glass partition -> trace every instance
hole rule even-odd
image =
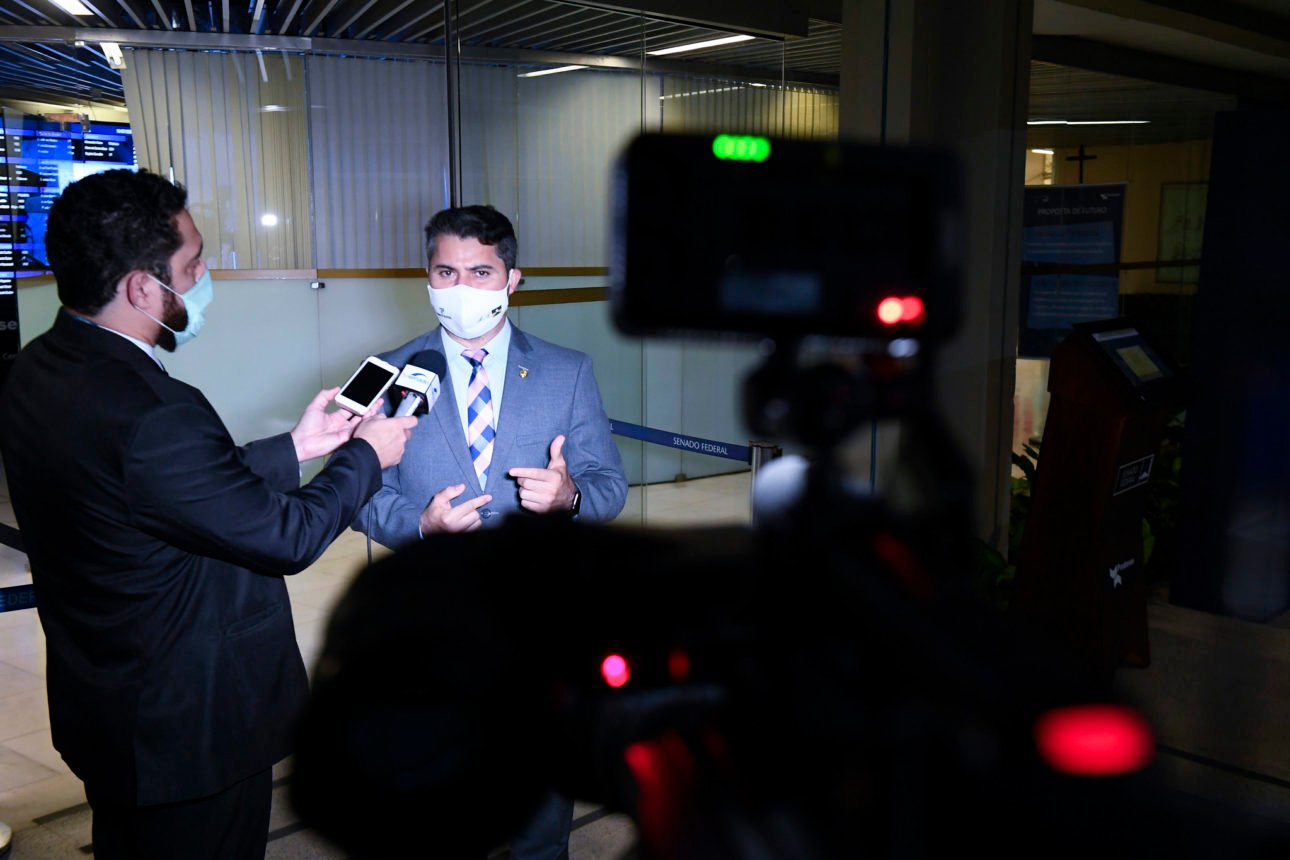
[[[749,432],[742,419],[741,384],[759,359],[756,348],[701,341],[640,340],[619,335],[609,318],[610,173],[616,155],[640,131],[743,132],[829,139],[837,136],[837,80],[815,70],[810,39],[837,40],[837,28],[814,26],[790,69],[785,41],[763,37],[693,50],[691,43],[732,36],[731,32],[576,4],[530,4],[522,17],[485,2],[445,20],[443,8],[400,11],[378,25],[400,35],[398,44],[319,38],[311,49],[276,50],[272,38],[189,43],[181,49],[126,45],[120,69],[121,119],[131,132],[138,165],[183,183],[216,281],[217,300],[201,342],[172,357],[173,370],[206,390],[237,439],[244,441],[288,428],[314,390],[342,382],[363,357],[403,343],[436,324],[425,297],[423,224],[435,211],[452,204],[489,202],[512,218],[518,233],[524,279],[510,312],[517,327],[590,355],[633,490],[626,521],[749,520]],[[31,292],[23,340],[42,331],[57,302],[48,284],[45,295]],[[662,502],[665,487],[707,503],[676,506]],[[329,25],[321,14],[301,34],[318,38]],[[696,478],[733,478],[701,492]]]
[[[1031,473],[1041,447],[1048,402],[1048,374],[1050,351],[1074,322],[1122,316],[1131,320],[1157,352],[1185,379],[1190,371],[1193,315],[1197,286],[1214,113],[1237,108],[1233,97],[1050,64],[1033,63],[1022,249],[1023,291],[1014,405],[1013,535],[1023,528]],[[1171,422],[1157,473],[1160,477],[1147,519],[1153,558],[1148,558],[1149,575],[1159,582],[1171,564],[1176,532],[1177,475],[1184,413]],[[1052,206],[1060,199],[1067,212],[1084,207],[1095,214],[1054,220]]]
[[[740,387],[757,357],[755,349],[711,343],[643,340],[621,336],[612,325],[605,291],[609,268],[611,171],[617,154],[637,134],[646,130],[742,131],[836,136],[836,92],[824,87],[784,87],[781,46],[770,39],[749,40],[773,55],[752,75],[697,74],[721,58],[720,49],[696,52],[694,64],[681,58],[655,59],[650,52],[725,33],[567,3],[564,14],[541,25],[506,19],[486,4],[461,11],[446,38],[460,41],[457,65],[461,203],[488,202],[510,215],[517,228],[524,279],[510,319],[526,332],[591,354],[599,386],[633,490],[621,521],[693,523],[749,518],[748,462],[714,453],[746,450],[750,438],[741,418]],[[701,489],[692,479],[734,475],[735,481]],[[520,41],[545,45],[543,52],[515,48]]]

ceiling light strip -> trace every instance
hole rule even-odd
[[[522,78],[533,78],[588,68],[584,65],[567,65],[554,68],[519,74],[517,77]]]
[[[79,0],[51,0],[53,4],[69,15],[78,16],[88,16],[94,14]]]
[[[647,56],[661,56],[698,50],[752,40],[754,36],[743,34],[680,45],[656,50],[646,51]]]
[[[1081,121],[1059,120],[1034,120],[1027,121],[1027,125],[1034,126],[1042,126],[1065,125],[1069,126],[1080,125],[1125,125],[1150,124],[1150,120],[1087,120]]]

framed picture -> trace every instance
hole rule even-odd
[[[1178,260],[1199,260],[1201,253],[1208,183],[1204,182],[1161,183],[1157,260],[1161,261]],[[1194,284],[1198,282],[1199,266],[1157,268],[1156,281],[1162,284]]]

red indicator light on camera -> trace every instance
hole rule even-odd
[[[902,311],[901,299],[894,297],[888,297],[879,303],[877,310],[878,319],[883,323],[887,325],[893,325],[897,324],[901,321]]]
[[[1111,705],[1085,705],[1056,709],[1043,715],[1036,721],[1035,730],[1036,745],[1044,762],[1056,771],[1077,776],[1111,776],[1127,774],[1144,768],[1154,756],[1154,740],[1152,731],[1144,718],[1133,709]]]
[[[630,676],[630,668],[625,658],[617,654],[612,654],[604,658],[601,665],[601,674],[605,681],[610,687],[619,688],[626,684]]]
[[[901,324],[910,325],[921,325],[925,319],[925,307],[921,298],[914,296],[899,297],[895,296],[890,296],[883,299],[877,306],[876,314],[879,321],[885,325],[892,326]]]

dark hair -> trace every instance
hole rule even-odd
[[[442,235],[452,235],[461,238],[472,238],[485,245],[496,246],[496,252],[509,270],[515,268],[518,248],[513,226],[508,218],[490,205],[473,205],[441,210],[428,221],[425,227],[427,264],[433,257],[437,238]]]
[[[175,218],[185,209],[187,194],[183,187],[146,171],[133,172],[122,169],[93,174],[68,185],[52,205],[47,223],[46,253],[56,279],[59,298],[64,307],[94,315],[112,300],[120,278],[135,270],[147,272],[168,284],[171,280],[169,260],[183,243]]]

